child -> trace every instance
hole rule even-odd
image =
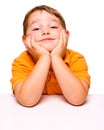
[[[56,94],[60,95],[61,94],[65,97],[66,101],[73,105],[82,105],[85,101],[88,94],[88,92],[90,85],[90,77],[88,73],[88,69],[87,64],[83,56],[79,53],[67,48],[68,41],[70,34],[66,27],[64,19],[58,11],[48,6],[44,5],[40,5],[30,10],[26,15],[23,22],[23,34],[22,39],[25,46],[27,50],[25,51],[13,61],[12,68],[12,79],[11,77],[12,89],[14,94],[17,100],[21,105],[29,107],[33,106],[37,104],[41,98],[42,94],[46,94],[48,95],[52,94]]]

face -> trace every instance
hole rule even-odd
[[[59,19],[53,15],[52,15],[45,11],[37,11],[33,13],[32,13],[29,18],[28,21],[28,26],[26,34],[26,36],[34,36],[34,44],[38,44],[43,47],[49,51],[52,51],[55,46],[56,46],[58,42],[57,42],[60,38],[60,34],[63,29],[63,28],[60,22],[59,23]]]

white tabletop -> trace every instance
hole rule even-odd
[[[54,95],[48,96],[43,96],[41,102],[36,106],[29,108],[24,107],[17,103],[14,96],[11,94],[0,94],[0,130],[104,130],[104,95],[89,95],[85,104],[81,106],[73,106],[69,104],[64,100],[63,96]]]

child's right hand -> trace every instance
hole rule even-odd
[[[41,47],[38,43],[34,42],[34,36],[29,36],[27,37],[26,38],[26,42],[24,43],[28,51],[32,56],[34,60],[38,60],[41,56],[47,55],[51,55],[50,54],[45,48]]]

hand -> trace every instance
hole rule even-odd
[[[49,55],[49,52],[44,48],[39,45],[37,44],[39,43],[34,42],[34,36],[30,36],[26,37],[26,42],[24,43],[28,51],[32,56],[34,60],[38,60],[41,56],[45,55]]]
[[[64,29],[60,34],[60,39],[56,42],[59,42],[57,44],[51,53],[51,56],[56,55],[63,58],[63,57],[65,54],[65,53],[67,46],[68,38],[66,34],[66,32]]]

